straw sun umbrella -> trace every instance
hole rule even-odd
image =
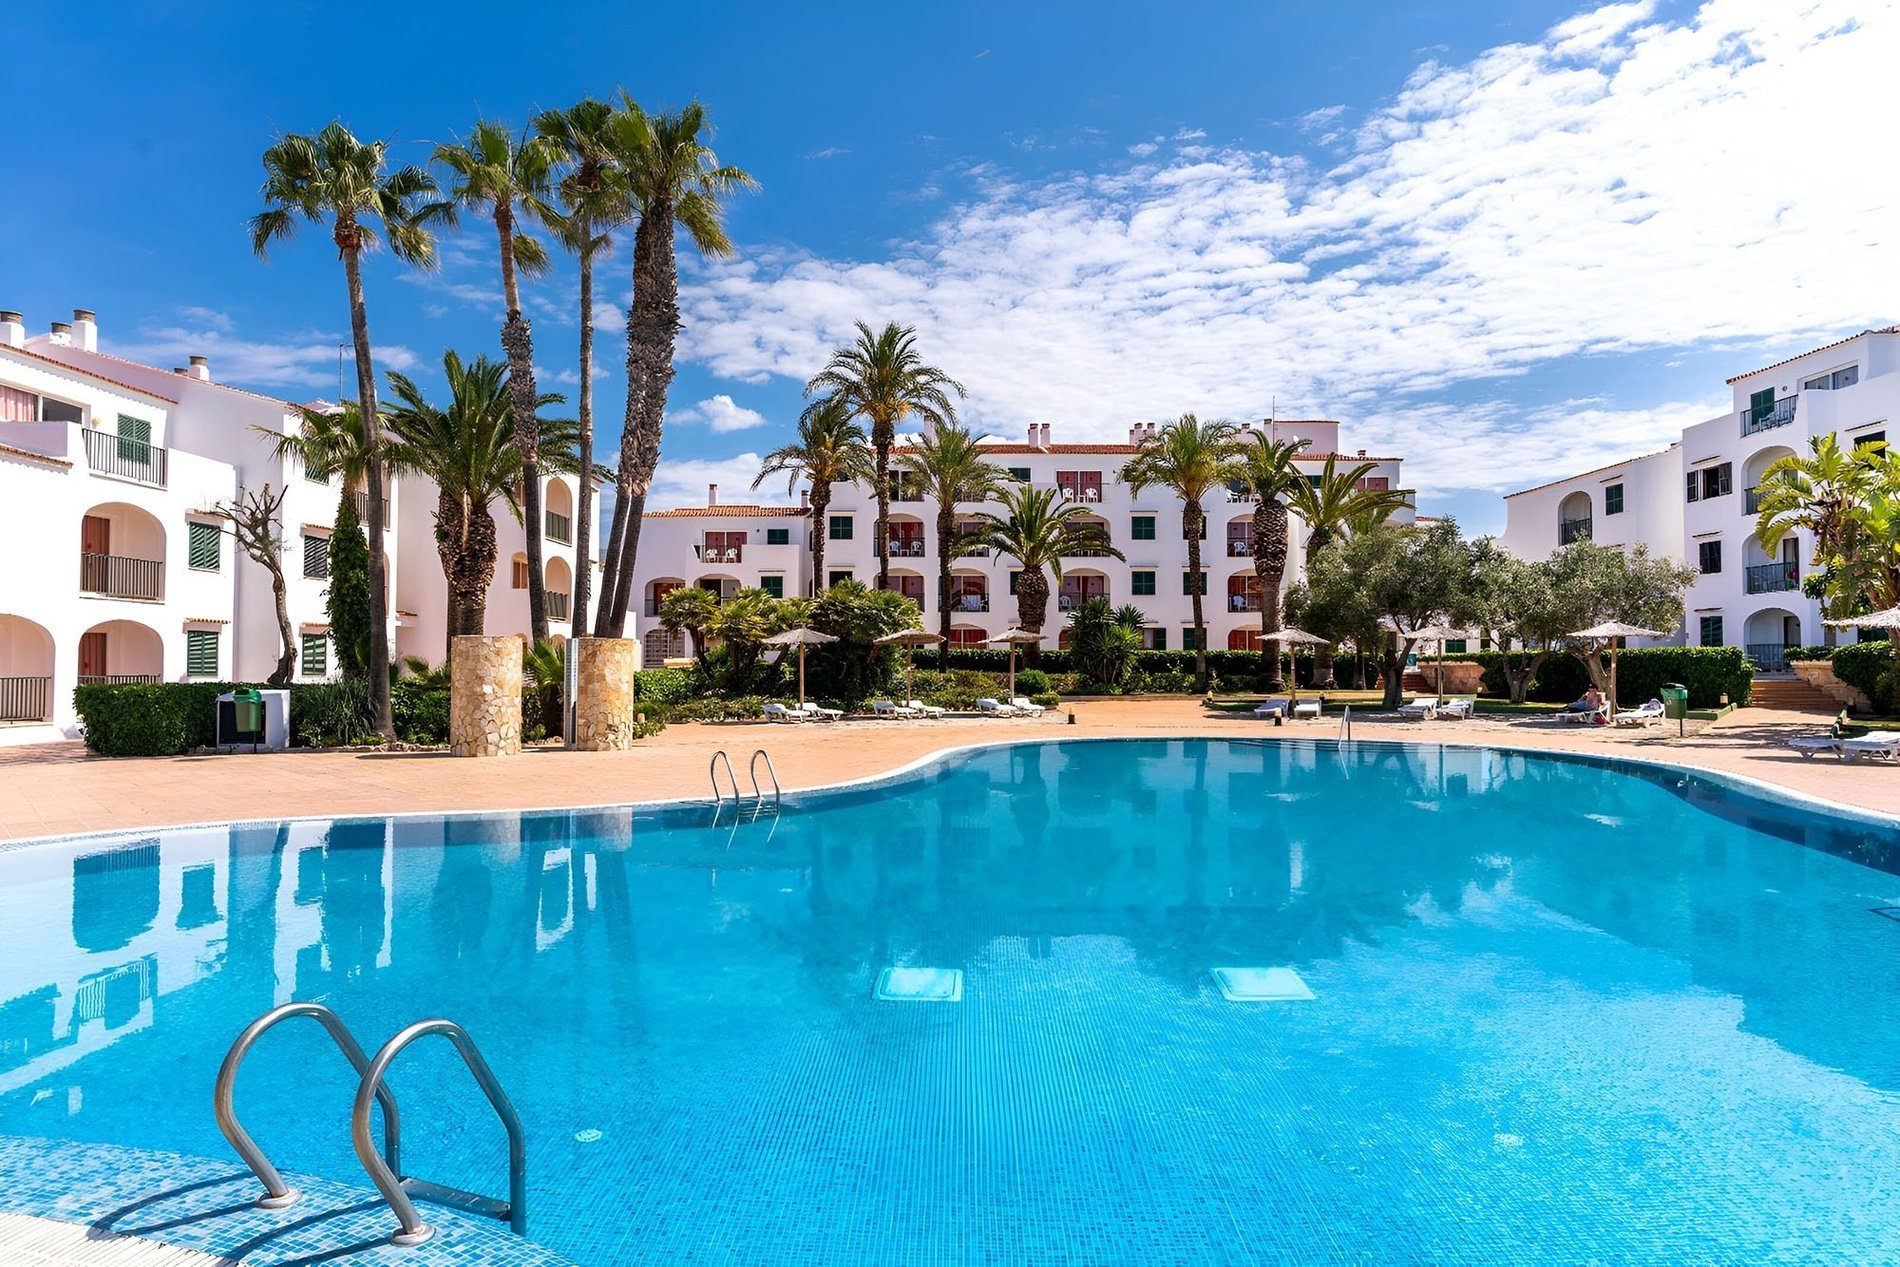
[[[1611,687],[1607,708],[1612,720],[1618,707],[1616,695],[1618,641],[1628,637],[1643,637],[1658,638],[1667,636],[1664,631],[1652,630],[1614,621],[1609,621],[1565,635],[1571,638],[1598,640],[1608,640],[1611,658],[1610,681]]]
[[[1409,636],[1417,642],[1435,643],[1437,660],[1437,694],[1442,698],[1444,693],[1443,680],[1444,645],[1447,640],[1454,638],[1467,637],[1468,631],[1443,624],[1431,624],[1412,631]]]
[[[1289,626],[1280,628],[1273,636],[1273,640],[1282,646],[1283,654],[1292,655],[1291,647],[1295,645],[1316,645],[1328,643],[1332,640]],[[1287,679],[1290,697],[1297,700],[1297,663],[1293,671],[1287,675]]]
[[[838,637],[804,627],[798,627],[762,640],[762,645],[784,648],[796,646],[798,653],[798,700],[801,710],[805,701],[805,655],[807,647],[838,642]]]
[[[995,637],[985,640],[989,644],[1008,644],[1010,648],[1009,661],[1008,694],[1013,697],[1017,645],[1025,644],[1040,644],[1043,640],[1043,634],[1014,627]]]
[[[942,635],[919,629],[907,629],[876,638],[874,642],[878,645],[903,647],[907,648],[942,643]],[[907,706],[911,698],[911,675],[913,666],[911,657],[907,654],[905,658],[905,702]]]

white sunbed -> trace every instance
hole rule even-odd
[[[927,719],[942,719],[946,714],[946,710],[942,707],[930,705],[919,699],[909,699],[905,705]]]
[[[1288,715],[1292,701],[1287,697],[1275,697],[1267,700],[1252,710],[1254,716],[1262,718],[1269,718]]]
[[[1423,719],[1431,716],[1440,703],[1439,696],[1419,696],[1399,708],[1398,712],[1401,717]]]
[[[806,701],[799,710],[808,718],[834,722],[843,717],[843,710],[822,708],[814,701]]]
[[[1035,703],[1027,697],[1012,697],[1009,704],[1023,714],[1033,717],[1039,717],[1047,711],[1046,707]]]
[[[1900,761],[1900,731],[1871,731],[1862,736],[1839,740],[1839,754],[1843,760],[1852,760],[1859,756],[1890,761]]]
[[[1319,719],[1322,714],[1322,706],[1318,699],[1295,701],[1290,711],[1293,718],[1306,718]]]
[[[1429,715],[1434,719],[1468,720],[1476,712],[1477,696],[1455,696],[1446,698]]]
[[[1652,699],[1635,709],[1618,711],[1614,717],[1615,725],[1645,726],[1660,725],[1664,718],[1664,707],[1660,699]]]
[[[1803,759],[1812,759],[1815,755],[1825,752],[1841,756],[1841,741],[1833,736],[1801,736],[1787,741],[1789,746],[1797,751]]]
[[[881,699],[871,701],[871,707],[874,715],[880,717],[903,718],[913,718],[921,715],[919,710],[908,705],[900,705],[889,699]]]
[[[775,702],[765,702],[762,706],[763,717],[768,722],[802,722],[810,719],[809,715]]]
[[[1022,715],[1019,710],[1011,705],[1006,705],[993,698],[980,698],[975,701],[976,711],[981,714],[1000,716],[1017,716]]]
[[[1603,709],[1573,709],[1567,708],[1557,715],[1559,720],[1567,723],[1592,724],[1605,714]]]

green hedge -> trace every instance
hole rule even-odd
[[[1263,672],[1262,655],[1257,651],[1211,649],[1205,654],[1209,671],[1227,689],[1252,690],[1258,685]],[[1193,675],[1195,667],[1195,652],[1173,649],[1138,651],[1133,668],[1136,674],[1154,678],[1165,678],[1175,674]],[[954,649],[949,653],[949,667],[954,670],[1000,673],[1007,671],[1010,656],[1006,648]],[[1040,654],[1039,670],[1056,676],[1074,672],[1069,650],[1046,648]],[[913,652],[913,663],[917,669],[937,669],[940,653],[932,647]],[[1312,653],[1302,652],[1295,656],[1297,673],[1303,685],[1311,682]],[[1024,661],[1019,653],[1016,663],[1020,672]]]
[[[1835,647],[1831,659],[1836,676],[1842,681],[1859,689],[1867,695],[1878,714],[1890,714],[1894,711],[1895,683],[1894,645],[1886,641],[1869,641]]]
[[[1632,707],[1658,695],[1663,682],[1680,682],[1688,688],[1691,708],[1717,708],[1722,695],[1727,694],[1732,704],[1747,703],[1754,673],[1742,649],[1735,647],[1658,647],[1626,650],[1619,653],[1617,689],[1619,706]],[[1567,652],[1548,657],[1533,680],[1526,698],[1534,702],[1567,703],[1581,697],[1591,684],[1583,662]],[[1447,656],[1447,662],[1462,661],[1479,663],[1485,670],[1481,689],[1484,694],[1501,697],[1509,696],[1504,670],[1505,652],[1473,652]],[[1419,660],[1418,670],[1430,679],[1435,661],[1429,658]]]
[[[693,671],[682,669],[648,669],[635,672],[635,697],[638,702],[674,706],[683,704],[695,698],[698,693],[698,677]]]

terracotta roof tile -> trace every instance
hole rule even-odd
[[[11,455],[69,469],[73,466],[72,462],[66,459],[10,445],[0,444],[0,453]]]
[[[1728,378],[1725,382],[1732,384],[1742,379],[1786,365],[1810,355],[1836,347],[1866,335],[1900,333],[1900,324],[1884,327],[1866,329],[1846,337],[1745,373]]]
[[[65,370],[72,373],[100,381],[147,398],[159,400],[171,404],[178,404],[177,398],[136,386],[31,350],[0,345],[0,351],[33,359]]]
[[[101,351],[69,346],[65,349],[84,357],[92,357],[145,370],[150,372],[188,380],[209,387],[214,387],[265,400],[283,407],[287,410],[295,410],[300,407],[294,402],[214,379],[191,379],[186,375],[180,375],[162,368]],[[72,364],[57,357],[47,357],[63,364]]]
[[[802,517],[810,514],[808,508],[792,506],[768,506],[736,504],[686,507],[647,512],[645,517]]]

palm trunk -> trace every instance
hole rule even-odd
[[[887,530],[890,502],[889,473],[890,453],[894,443],[894,423],[875,422],[874,428],[875,468],[877,516],[874,526],[876,553],[878,561],[877,590],[889,589],[889,544]]]
[[[1259,584],[1262,632],[1263,688],[1271,693],[1285,689],[1281,666],[1281,642],[1275,637],[1283,627],[1282,587],[1288,548],[1286,507],[1275,498],[1262,497],[1257,503],[1251,528],[1253,558]]]
[[[466,504],[460,496],[444,491],[438,495],[437,532],[438,552],[447,586],[446,605],[448,637],[483,634],[486,624],[486,605],[498,551],[495,519],[485,506]]]
[[[604,562],[605,566],[595,636],[622,637],[626,619],[626,602],[621,596],[623,588],[630,589],[630,577],[624,588],[621,580],[625,551],[625,535],[639,461],[639,429],[642,418],[641,397],[646,385],[639,348],[643,281],[652,251],[651,210],[635,230],[632,276],[635,292],[627,312],[625,361],[627,377],[625,406],[616,481],[616,504]]]
[[[269,685],[284,685],[290,683],[295,663],[296,652],[288,606],[286,582],[280,561],[272,554],[267,554],[265,564],[271,578],[274,601],[282,648],[275,670],[268,679]]]
[[[811,588],[813,596],[825,589],[825,561],[828,524],[827,512],[831,499],[831,486],[829,481],[814,481],[811,490],[811,547],[813,558],[813,576]]]
[[[528,571],[528,588],[531,644],[537,645],[549,637],[544,566],[542,495],[538,462],[538,421],[536,416],[531,325],[521,314],[513,246],[512,213],[506,204],[499,204],[495,212],[507,315],[500,335],[509,368],[509,391],[516,443],[522,464],[522,503]]]
[[[938,521],[939,545],[938,591],[939,633],[942,640],[939,644],[939,668],[947,672],[950,665],[950,637],[952,622],[949,589],[951,570],[951,554],[955,532],[955,501],[940,502]]]
[[[1039,564],[1033,568],[1026,566],[1019,573],[1017,590],[1019,626],[1027,631],[1040,633],[1043,628],[1050,591],[1049,581]],[[1024,644],[1025,667],[1034,668],[1040,666],[1040,642]]]
[[[674,371],[675,344],[680,326],[673,198],[669,195],[656,195],[649,203],[636,236],[634,318],[630,323],[630,382],[636,369],[641,379],[632,486],[615,599],[616,633],[624,626],[636,564],[641,525],[639,520],[660,456],[666,400]],[[638,241],[642,234],[650,240],[643,260]]]
[[[1208,687],[1206,663],[1206,642],[1203,601],[1205,577],[1202,571],[1201,534],[1206,519],[1198,501],[1188,501],[1183,507],[1183,528],[1187,542],[1192,614],[1196,637],[1195,660],[1195,689],[1197,693],[1205,694]]]
[[[1335,688],[1333,645],[1329,642],[1315,645],[1313,685],[1315,689]],[[1311,526],[1305,552],[1305,564],[1309,573],[1316,554],[1331,538],[1331,532],[1323,527]]]
[[[588,631],[587,612],[592,590],[593,482],[593,434],[591,373],[593,354],[592,292],[593,248],[588,245],[582,248],[579,258],[580,336],[578,365],[580,378],[578,411],[579,477],[575,532],[576,571],[570,628],[577,637]]]
[[[597,609],[593,633],[597,637],[617,636],[612,631],[612,598],[618,587],[619,562],[624,538],[629,497],[624,470],[616,474],[615,487],[616,500],[606,547],[603,553],[603,576],[600,601]]]
[[[368,487],[366,532],[369,558],[370,624],[367,672],[372,727],[389,742],[395,739],[390,698],[390,644],[388,622],[388,570],[385,546],[385,507],[381,425],[377,405],[371,349],[355,225],[347,222],[338,226],[346,275],[357,376],[358,400],[366,442],[366,472]]]

